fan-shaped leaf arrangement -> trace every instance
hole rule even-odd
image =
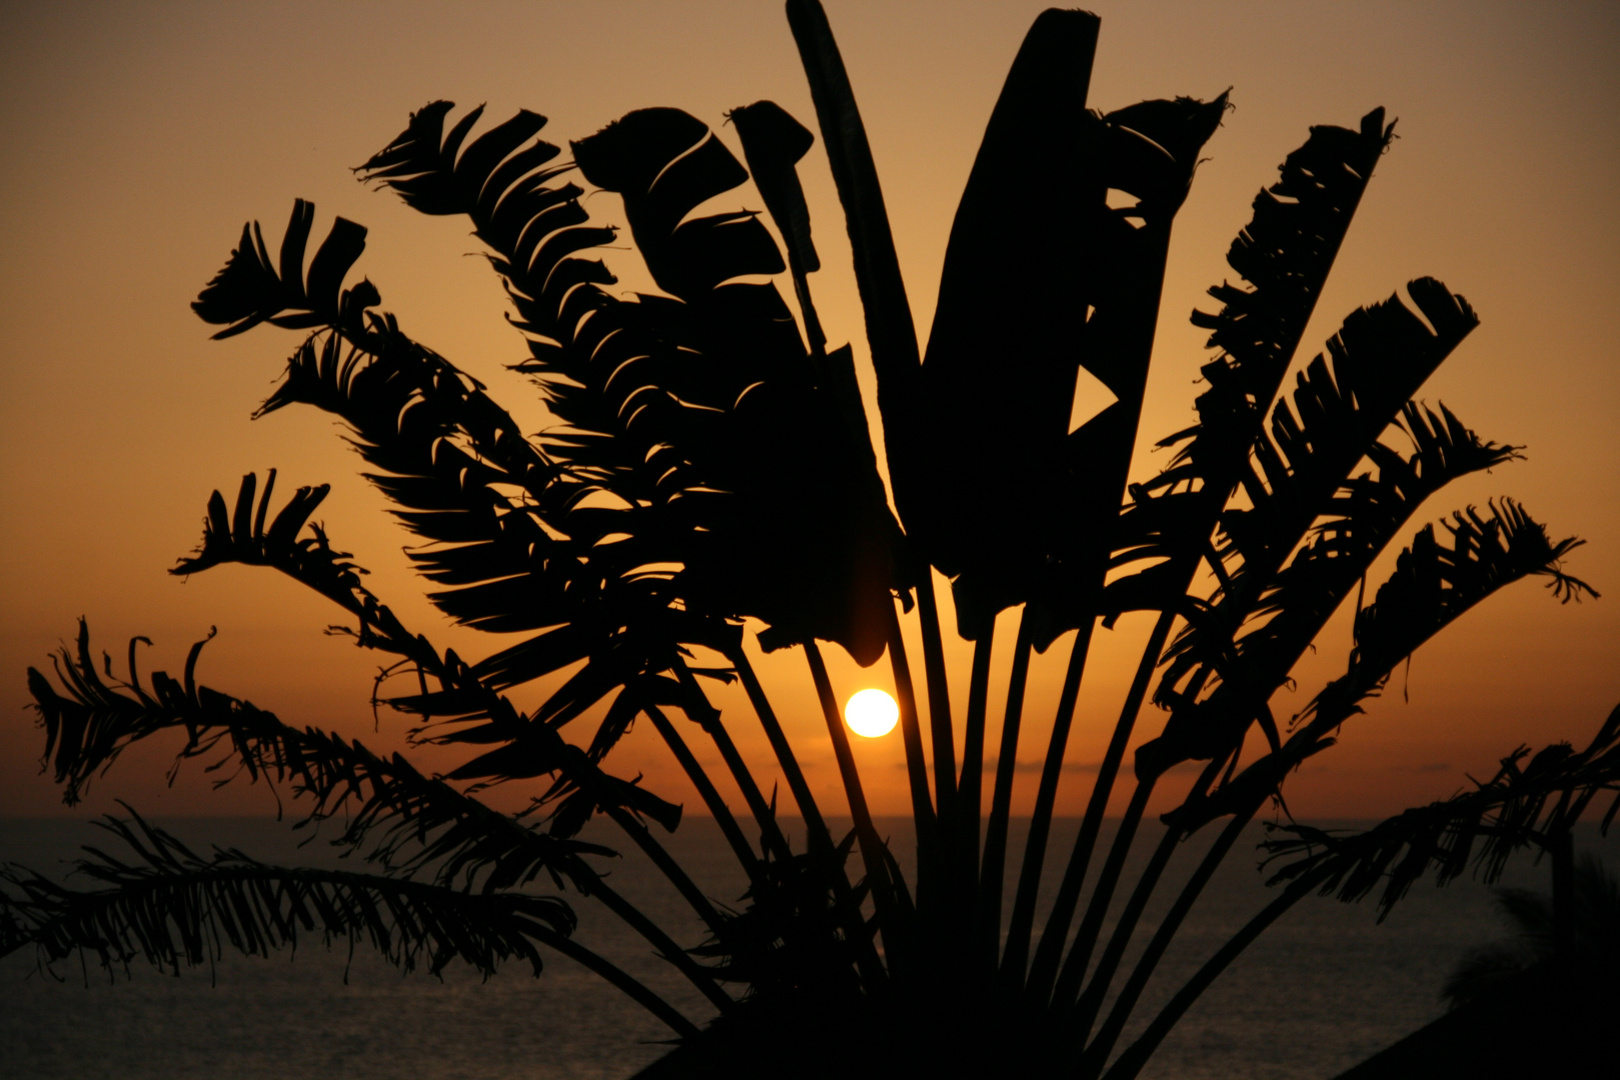
[[[820,265],[799,171],[815,136],[772,101],[730,113],[737,142],[677,108],[639,109],[562,149],[539,138],[546,118],[526,110],[497,125],[434,101],[356,172],[424,214],[467,217],[511,303],[531,378],[556,423],[530,437],[478,381],[405,333],[367,280],[345,289],[366,230],[340,218],[305,267],[315,208],[297,201],[275,261],[255,223],[193,307],[224,338],[263,323],[306,332],[260,415],[298,403],[335,414],[418,546],[409,552],[439,610],[472,628],[527,636],[470,662],[404,626],[311,517],[329,489],[303,486],[281,509],[250,474],[232,506],[212,495],[201,546],[174,573],[234,563],[275,567],[343,608],[355,642],[394,656],[379,701],[420,719],[411,737],[462,748],[463,762],[441,777],[198,684],[194,646],[181,681],[160,672],[119,682],[96,670],[85,626],[50,678],[29,672],[53,768],[70,803],[134,741],[181,728],[182,753],[284,788],[317,820],[347,814],[340,842],[372,859],[376,874],[270,868],[234,851],[200,857],[138,819],[110,826],[135,850],[133,863],[100,854],[83,864],[95,887],[76,891],[13,868],[0,907],[0,952],[35,944],[47,962],[84,949],[107,963],[197,964],[225,945],[257,954],[313,932],[367,939],[400,964],[529,960],[552,948],[585,963],[668,1023],[682,1044],[648,1075],[914,1075],[978,1067],[1011,1073],[1130,1077],[1208,981],[1285,906],[1315,888],[1357,899],[1385,880],[1384,909],[1433,863],[1454,878],[1479,834],[1490,875],[1513,845],[1569,826],[1591,799],[1620,785],[1610,728],[1583,754],[1553,749],[1472,792],[1348,839],[1292,826],[1307,853],[1278,876],[1288,887],[1121,1052],[1123,1026],[1205,881],[1294,766],[1326,748],[1411,652],[1503,585],[1540,574],[1565,601],[1593,591],[1561,567],[1569,550],[1509,498],[1422,527],[1366,604],[1366,578],[1424,502],[1452,480],[1520,456],[1413,396],[1478,322],[1467,302],[1430,277],[1352,313],[1283,399],[1278,394],[1392,125],[1375,109],[1354,128],[1319,126],[1287,159],[1227,257],[1240,282],[1215,286],[1206,386],[1164,472],[1128,486],[1174,219],[1227,103],[1179,97],[1100,112],[1088,100],[1098,20],[1080,11],[1043,13],[1014,61],[953,223],[927,350],[919,350],[860,113],[820,6],[788,3],[854,252],[889,471],[880,472],[848,344],[829,350],[810,287]],[[919,855],[910,881],[874,825],[818,642],[893,665]],[[1158,614],[1072,849],[1047,851],[1067,743],[1093,634],[1129,610]],[[678,803],[610,770],[615,746],[641,717],[665,743],[747,875],[736,909],[716,903],[658,839],[682,820]],[[802,651],[837,759],[853,830],[834,835],[750,659],[743,631],[752,618],[761,649]],[[567,894],[605,905],[682,972],[719,1014],[706,1028],[578,940]],[[1007,847],[1029,657],[1062,640],[1070,658],[1021,858]],[[598,816],[671,881],[709,935],[685,944],[618,894],[595,861],[613,851],[578,834]],[[1345,671],[1286,724],[1269,704],[1304,652],[1355,593],[1355,643]],[[704,681],[740,680],[805,827],[801,843],[783,825]],[[1021,608],[989,806],[982,788],[995,616]],[[1189,761],[1199,770],[1134,884],[1123,872],[1152,792],[1166,772]],[[1223,828],[1131,965],[1124,958],[1185,837],[1224,818]],[[933,573],[950,581],[957,626],[974,654],[966,701],[951,707]],[[615,289],[626,237],[585,210],[586,191],[613,192],[654,293]],[[1111,848],[1097,861],[1102,817],[1133,741],[1135,784]],[[478,794],[497,781],[535,786],[526,815],[497,813]],[[1071,396],[1083,371],[1115,399],[1071,431]],[[1034,917],[1049,856],[1062,875],[1043,928]],[[1137,710],[1149,698],[1168,714],[1159,734],[1135,738]],[[919,695],[901,627],[909,617],[924,642]],[[688,739],[712,740],[727,777],[713,778]],[[521,709],[508,692],[539,681],[542,703]],[[1010,861],[1020,868],[1005,924],[1001,904]]]

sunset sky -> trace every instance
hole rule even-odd
[[[423,217],[350,174],[427,102],[444,97],[498,120],[525,106],[551,118],[543,137],[564,144],[640,106],[676,105],[717,127],[735,106],[771,98],[811,127],[815,115],[779,2],[523,3],[6,4],[0,11],[0,222],[0,432],[0,817],[65,813],[53,784],[38,773],[43,737],[28,709],[24,672],[73,635],[80,614],[119,667],[130,635],[151,637],[141,668],[180,670],[189,644],[219,627],[199,666],[200,680],[299,723],[332,727],[382,750],[402,747],[406,718],[385,713],[376,731],[368,702],[376,658],[320,631],[343,613],[270,571],[223,567],[182,582],[165,571],[198,542],[208,493],[275,466],[281,490],[330,481],[320,520],[407,623],[466,656],[494,651],[488,635],[453,627],[426,602],[401,549],[411,539],[388,518],[330,417],[302,409],[250,422],[298,337],[269,327],[217,344],[188,308],[253,218],[276,244],[296,196],[316,203],[318,236],[338,214],[369,227],[369,248],[353,275],[370,277],[406,330],[476,376],[533,432],[548,422],[530,384],[502,367],[525,357],[499,286],[462,221]],[[1314,123],[1349,125],[1382,104],[1400,136],[1379,165],[1298,358],[1309,360],[1348,312],[1429,274],[1466,296],[1483,323],[1421,392],[1488,438],[1526,447],[1527,460],[1461,482],[1424,507],[1411,527],[1502,494],[1519,498],[1555,537],[1587,537],[1567,567],[1606,596],[1561,607],[1536,580],[1510,587],[1424,648],[1330,750],[1287,784],[1298,815],[1370,818],[1451,794],[1520,743],[1587,740],[1620,697],[1620,357],[1614,326],[1620,267],[1620,8],[1611,3],[1097,3],[1103,23],[1090,103],[1109,110],[1146,98],[1230,94],[1236,106],[1212,140],[1176,226],[1142,431],[1145,445],[1190,423],[1205,334],[1186,322],[1207,287],[1232,277],[1223,256],[1260,189]],[[866,120],[917,325],[929,327],[951,217],[1002,79],[1040,3],[824,1]],[[119,796],[152,815],[273,813],[269,792],[241,783],[216,793],[196,762],[165,787],[172,742],[130,752],[75,813],[108,811]],[[1149,622],[1140,616],[1099,634],[1083,691],[1060,812],[1079,813]],[[801,165],[824,268],[812,281],[831,343],[851,342],[864,366],[865,342],[838,205],[819,145]],[[758,660],[825,807],[843,812],[831,751],[800,656],[793,650]],[[615,768],[695,810],[699,805],[649,729],[631,736]],[[1342,611],[1273,710],[1290,716],[1343,667],[1349,625]],[[1035,663],[1020,760],[1039,759],[1068,650],[1062,642]],[[856,747],[875,810],[907,808],[899,734]],[[865,672],[841,657],[833,672],[841,696],[888,681],[886,663]],[[628,288],[639,281],[629,247],[604,256]],[[739,741],[759,761],[766,747],[738,709]],[[1005,194],[1008,221],[1036,227],[1013,189]],[[623,220],[605,195],[585,202],[604,221]],[[1143,451],[1132,472],[1146,479],[1165,462]],[[422,752],[423,768],[449,768],[454,757]],[[1035,775],[1025,772],[1017,806],[1029,807]],[[514,808],[527,796],[513,787],[493,799]],[[1139,730],[1155,735],[1161,716],[1148,709]]]

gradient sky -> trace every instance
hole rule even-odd
[[[322,233],[335,213],[367,224],[371,243],[360,265],[408,331],[480,378],[532,431],[547,422],[525,380],[502,370],[525,352],[503,321],[504,298],[461,223],[423,217],[354,181],[349,171],[402,129],[409,112],[436,98],[489,106],[492,119],[526,106],[551,117],[548,139],[580,138],[634,107],[675,104],[718,126],[726,109],[769,97],[809,124],[814,115],[779,2],[567,3],[8,4],[0,12],[0,222],[0,438],[0,787],[0,816],[63,812],[37,761],[44,739],[28,710],[24,677],[87,615],[97,644],[121,658],[130,634],[153,638],[142,667],[180,669],[188,646],[217,624],[200,679],[301,723],[334,727],[382,749],[401,746],[402,719],[386,715],[376,733],[367,703],[375,658],[319,632],[340,613],[273,572],[224,567],[182,583],[164,571],[197,543],[207,494],[273,465],[283,486],[332,482],[321,516],[337,544],[374,572],[370,585],[411,624],[466,655],[488,651],[487,637],[446,625],[406,569],[404,543],[328,416],[293,409],[250,423],[297,339],[270,327],[218,344],[187,307],[252,217],[277,241],[295,196],[315,201]],[[1528,460],[1458,484],[1420,511],[1418,522],[1510,493],[1555,534],[1589,537],[1568,568],[1610,596],[1563,608],[1532,581],[1500,594],[1419,652],[1378,701],[1286,788],[1296,814],[1375,817],[1452,793],[1518,744],[1588,739],[1620,691],[1620,371],[1612,319],[1620,284],[1620,7],[1610,4],[1187,4],[1099,3],[1104,23],[1090,101],[1103,109],[1178,94],[1234,100],[1176,224],[1143,434],[1151,439],[1189,424],[1204,336],[1185,317],[1228,272],[1223,257],[1253,198],[1313,122],[1352,125],[1373,106],[1387,106],[1401,136],[1379,166],[1301,352],[1307,360],[1353,307],[1384,298],[1411,277],[1433,274],[1470,299],[1483,323],[1423,390],[1489,439],[1527,445]],[[1040,4],[826,2],[870,133],[918,326],[928,327],[949,223],[1002,78]],[[134,751],[93,788],[86,810],[102,812],[120,795],[150,814],[269,813],[275,805],[262,786],[213,791],[195,765],[164,787],[171,744]],[[1099,637],[1083,693],[1061,813],[1079,811],[1147,625],[1129,618]],[[836,199],[819,148],[803,164],[824,269],[813,281],[830,340],[865,349]],[[798,655],[760,662],[825,807],[842,808],[830,752]],[[1342,612],[1273,710],[1290,716],[1343,665],[1349,628]],[[899,735],[857,747],[876,810],[905,809]],[[1043,748],[1066,648],[1035,661],[1022,757]],[[696,806],[646,730],[624,746],[616,770]],[[886,677],[836,665],[841,695]],[[624,281],[636,281],[628,252],[607,254]],[[1008,222],[1038,226],[1008,191]],[[1163,461],[1143,452],[1133,469],[1145,478]],[[586,205],[613,221],[611,198]]]

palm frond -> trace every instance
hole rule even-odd
[[[1219,123],[1227,99],[1146,102],[1099,117],[1085,108],[1097,19],[1084,13],[1051,11],[1038,18],[1024,41],[997,102],[952,228],[928,350],[921,372],[915,426],[929,466],[896,493],[909,533],[954,585],[960,633],[976,639],[996,612],[1039,593],[1043,598],[1036,647],[1092,617],[1140,411],[1171,221],[1185,196],[1201,147]],[[1099,379],[1118,400],[1102,414],[1071,433],[1070,404],[1080,369]],[[1043,227],[1032,228],[1009,221],[1007,192],[1015,189]],[[950,449],[966,429],[979,433],[971,456]],[[1109,208],[1110,188],[1137,198],[1135,205]],[[1052,566],[1057,566],[1064,601],[1050,603]]]
[[[434,212],[465,211],[498,254],[494,261],[529,333],[534,360],[518,367],[539,377],[553,413],[567,426],[546,442],[558,461],[577,470],[586,488],[611,494],[611,502],[577,507],[557,529],[616,539],[608,546],[637,566],[677,565],[675,588],[694,610],[758,615],[771,625],[767,646],[802,640],[808,634],[842,642],[866,663],[883,651],[870,608],[885,602],[894,571],[886,553],[899,536],[884,507],[863,422],[851,425],[814,385],[792,318],[772,285],[751,285],[731,279],[784,269],[776,244],[752,214],[732,213],[683,222],[692,207],[745,181],[748,173],[702,123],[676,109],[635,112],[573,147],[587,180],[622,195],[637,245],[657,281],[681,302],[647,295],[628,302],[604,294],[581,260],[539,248],[527,262],[521,248],[531,234],[559,227],[553,197],[500,166],[494,155],[480,159],[483,192],[504,179],[513,186],[496,201],[474,199],[469,149],[454,166],[460,197],[433,200]],[[451,155],[425,152],[435,134],[409,130],[366,166],[366,175],[392,185],[403,175],[407,200],[421,201],[426,178],[442,172]],[[784,586],[783,567],[821,566],[837,580]],[[546,204],[519,229],[493,219],[526,201]],[[566,285],[561,294],[550,291],[559,274]],[[456,186],[441,177],[434,190]]]
[[[1355,644],[1346,673],[1326,686],[1296,719],[1297,728],[1290,738],[1208,796],[1198,794],[1166,817],[1190,829],[1272,793],[1302,760],[1332,745],[1331,732],[1362,710],[1361,701],[1378,692],[1396,665],[1455,619],[1504,586],[1528,576],[1549,576],[1554,593],[1565,601],[1593,591],[1588,584],[1563,572],[1561,558],[1583,542],[1573,537],[1551,543],[1544,528],[1514,502],[1504,498],[1486,517],[1471,509],[1444,525],[1453,540],[1449,550],[1436,540],[1433,525],[1424,527],[1400,556],[1389,580],[1378,589],[1374,602],[1356,613]],[[1173,711],[1162,736],[1137,748],[1137,770],[1155,774],[1177,761],[1230,754],[1265,699],[1254,699],[1237,709],[1233,702],[1242,700],[1232,684],[1224,684],[1213,696]]]
[[[1408,286],[1428,324],[1396,298],[1353,312],[1329,344],[1332,369],[1321,354],[1299,375],[1292,406],[1280,400],[1272,413],[1271,432],[1254,443],[1259,472],[1249,469],[1241,477],[1251,508],[1229,508],[1221,517],[1222,544],[1212,554],[1212,561],[1238,565],[1218,568],[1223,583],[1208,617],[1189,622],[1166,653],[1166,667],[1155,693],[1155,702],[1168,706],[1200,693],[1219,672],[1242,626],[1263,609],[1262,597],[1277,585],[1277,574],[1320,517],[1333,511],[1333,496],[1351,479],[1351,473],[1426,378],[1478,322],[1467,303],[1433,279],[1417,279]]]
[[[1553,543],[1542,525],[1534,521],[1517,502],[1506,498],[1491,504],[1487,516],[1472,508],[1441,524],[1450,536],[1449,548],[1436,540],[1433,526],[1426,527],[1402,555],[1391,578],[1378,591],[1374,602],[1357,614],[1353,670],[1386,672],[1440,629],[1499,588],[1526,575],[1550,578],[1546,586],[1565,604],[1585,594],[1598,595],[1587,583],[1563,571],[1562,559],[1585,541],[1570,537]]]
[[[133,669],[127,682],[108,684],[96,670],[90,652],[88,630],[82,622],[76,655],[63,650],[56,665],[66,693],[58,693],[39,672],[30,672],[30,685],[45,726],[56,775],[69,803],[78,800],[93,774],[107,770],[126,746],[166,730],[183,730],[187,736],[175,763],[220,753],[210,772],[234,763],[254,781],[261,777],[291,785],[293,795],[311,798],[310,821],[350,811],[343,841],[357,848],[363,839],[378,844],[375,853],[386,862],[396,860],[408,838],[425,846],[410,865],[436,864],[444,880],[488,871],[489,888],[530,882],[542,870],[565,877],[586,893],[598,875],[578,858],[584,854],[613,855],[610,849],[572,839],[560,839],[511,823],[442,781],[425,778],[400,755],[382,759],[362,744],[310,728],[298,729],[246,701],[196,684],[189,669],[185,685],[158,671],[144,688]],[[447,830],[429,842],[430,833]]]
[[[1450,799],[1409,810],[1363,832],[1347,835],[1296,824],[1277,825],[1263,846],[1270,860],[1292,859],[1273,872],[1268,884],[1280,884],[1309,876],[1321,878],[1320,892],[1354,902],[1377,892],[1380,921],[1417,881],[1433,872],[1437,883],[1444,886],[1471,869],[1486,884],[1497,880],[1512,852],[1568,830],[1597,796],[1610,791],[1616,795],[1602,819],[1605,830],[1620,807],[1620,707],[1616,707],[1587,748],[1578,752],[1566,743],[1552,744],[1534,755],[1524,746],[1503,758],[1497,774]]]
[[[76,871],[101,887],[75,891],[26,871],[8,867],[2,876],[9,888],[4,900],[11,922],[5,953],[33,944],[48,964],[82,950],[109,967],[141,960],[172,970],[218,961],[227,947],[257,957],[297,944],[302,935],[367,941],[391,962],[409,971],[422,959],[435,974],[457,958],[490,975],[506,959],[527,960],[537,974],[543,964],[536,942],[549,944],[572,933],[577,919],[566,902],[556,897],[460,890],[423,882],[343,871],[269,866],[235,850],[216,850],[211,858],[200,857],[167,832],[148,824],[132,813],[130,822],[110,817],[103,824],[130,848],[128,862],[90,848],[91,857],[77,862]]]
[[[1209,669],[1192,681],[1224,699],[1215,711],[1253,712],[1282,684],[1297,661],[1415,511],[1428,498],[1462,475],[1485,470],[1517,457],[1517,448],[1483,441],[1442,406],[1440,415],[1409,402],[1403,409],[1402,429],[1413,441],[1414,451],[1407,457],[1379,442],[1372,445],[1368,457],[1378,468],[1378,475],[1363,474],[1348,481],[1329,504],[1329,512],[1312,528],[1310,539],[1275,576],[1272,583],[1258,598],[1249,616],[1251,628],[1214,657],[1200,657]],[[1165,677],[1190,669],[1195,660],[1191,634],[1182,643]],[[1196,616],[1214,623],[1218,612]]]
[[[1195,402],[1200,422],[1159,442],[1161,449],[1181,445],[1171,465],[1150,481],[1132,487],[1114,539],[1110,570],[1145,560],[1156,560],[1148,567],[1114,581],[1101,604],[1107,620],[1128,609],[1186,613],[1184,596],[1200,561],[1207,559],[1227,588],[1231,581],[1210,537],[1234,490],[1251,471],[1251,455],[1264,439],[1263,418],[1293,358],[1379,156],[1387,150],[1395,124],[1385,125],[1381,107],[1365,115],[1357,131],[1326,125],[1312,127],[1308,141],[1285,158],[1278,182],[1256,195],[1252,218],[1234,241],[1227,257],[1229,265],[1250,283],[1247,289],[1224,283],[1208,291],[1224,305],[1217,314],[1193,311],[1192,322],[1213,331],[1207,345],[1223,351],[1200,372],[1210,387]]]
[[[1385,125],[1382,107],[1364,115],[1357,131],[1328,125],[1312,126],[1308,140],[1284,159],[1278,181],[1255,197],[1252,218],[1232,243],[1226,261],[1250,286],[1245,289],[1225,282],[1208,290],[1223,305],[1219,313],[1192,312],[1193,324],[1212,331],[1207,347],[1223,350],[1201,370],[1210,387],[1196,401],[1199,423],[1160,442],[1162,447],[1182,445],[1169,469],[1142,487],[1149,495],[1192,494],[1196,490],[1223,500],[1234,484],[1313,313],[1322,288],[1379,157],[1388,149],[1395,124]]]
[[[245,226],[238,246],[224,267],[208,284],[191,307],[207,323],[228,325],[213,336],[217,340],[237,335],[264,321],[284,328],[295,329],[342,324],[358,328],[366,309],[380,303],[380,294],[367,280],[346,291],[341,289],[343,279],[365,248],[365,227],[339,217],[304,272],[304,255],[314,216],[314,205],[297,199],[279,253],[279,267],[271,261],[258,223]]]

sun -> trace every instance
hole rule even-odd
[[[859,735],[871,738],[879,737],[888,733],[895,727],[899,716],[899,707],[891,695],[880,689],[865,689],[854,694],[845,705],[844,715],[849,727]]]

